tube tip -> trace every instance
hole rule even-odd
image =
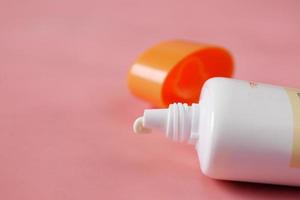
[[[143,117],[140,117],[136,119],[133,125],[133,127],[134,133],[139,134],[151,133],[151,129],[144,127],[143,122],[144,121]]]

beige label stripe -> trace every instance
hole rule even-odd
[[[300,168],[300,93],[299,89],[298,91],[294,89],[286,89],[291,104],[293,115],[293,134],[292,149],[290,163],[290,167],[296,168]]]

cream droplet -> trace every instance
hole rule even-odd
[[[147,128],[146,129],[143,125],[143,117],[140,117],[136,119],[133,125],[133,129],[136,134],[140,134],[151,133],[151,129]]]

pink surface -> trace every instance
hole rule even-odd
[[[300,86],[300,38],[300,1],[213,1],[186,0],[182,1],[163,1],[159,0],[145,1],[132,0],[128,1],[73,1],[69,0],[25,1],[0,1],[0,178],[0,199],[14,200],[113,199],[173,199],[300,199],[300,189],[288,187],[218,181],[207,178],[200,173],[196,154],[192,146],[172,143],[159,134],[148,135],[140,137],[132,134],[131,123],[148,105],[131,96],[128,92],[125,79],[128,68],[138,54],[150,45],[166,39],[182,38],[224,45],[235,54],[236,66],[235,77],[290,86]]]

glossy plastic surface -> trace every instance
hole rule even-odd
[[[254,182],[300,186],[300,168],[290,167],[293,153],[292,148],[293,140],[298,138],[293,138],[293,116],[292,107],[287,92],[284,87],[260,83],[232,79],[218,78],[211,78],[204,84],[200,102],[199,139],[196,146],[199,156],[201,169],[208,176],[219,179]]]
[[[230,77],[233,72],[233,61],[231,56],[228,51],[223,48],[212,45],[204,44],[199,44],[195,42],[180,40],[173,40],[160,43],[147,50],[138,58],[129,71],[128,80],[128,85],[132,93],[156,106],[165,107],[172,103],[177,102],[187,103],[189,104],[198,102],[201,88],[204,82],[208,79],[215,76],[226,77]]]

